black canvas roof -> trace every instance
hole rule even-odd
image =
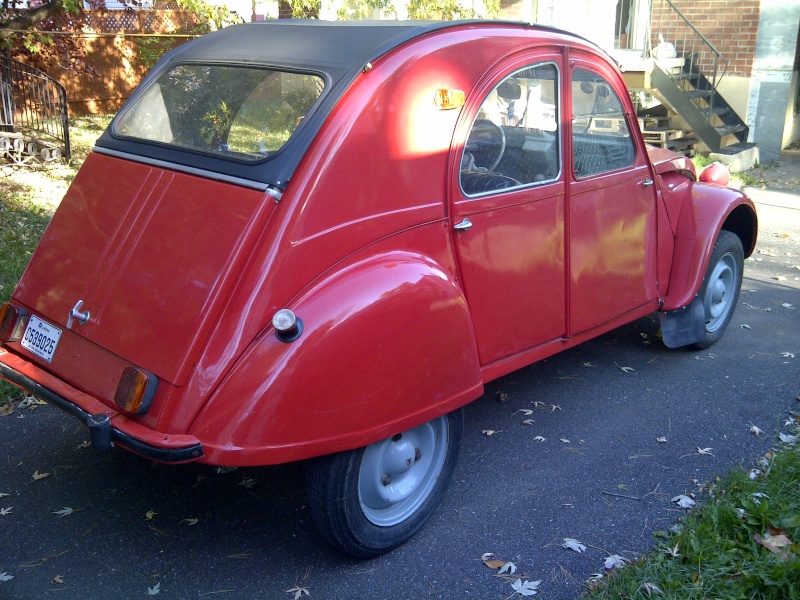
[[[338,22],[286,19],[245,24],[229,27],[204,36],[177,48],[165,55],[143,81],[128,103],[135,99],[159,74],[178,64],[191,63],[209,63],[266,66],[321,74],[326,80],[326,88],[315,107],[281,150],[263,161],[249,164],[154,142],[121,137],[112,133],[113,123],[95,144],[98,152],[131,154],[153,162],[218,174],[224,178],[252,182],[257,187],[273,186],[284,189],[311,142],[329,113],[366,64],[408,41],[433,31],[467,25],[478,27],[497,26],[499,21],[461,21],[439,22],[407,21],[366,21]],[[515,22],[517,27],[531,27]]]

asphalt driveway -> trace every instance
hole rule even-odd
[[[541,581],[539,598],[574,599],[610,554],[632,558],[654,546],[653,532],[669,528],[685,512],[670,500],[731,468],[749,468],[768,448],[791,410],[800,410],[800,195],[795,194],[800,167],[794,185],[750,191],[758,203],[761,229],[757,253],[747,262],[741,301],[726,336],[710,350],[697,353],[668,350],[657,340],[658,320],[649,317],[490,384],[484,397],[467,407],[465,436],[460,462],[444,501],[425,528],[406,546],[372,561],[354,561],[325,547],[311,525],[304,503],[301,466],[223,471],[199,465],[157,466],[118,450],[100,455],[83,445],[87,435],[77,423],[49,406],[30,406],[0,419],[0,599],[213,598],[225,599],[300,598],[326,599],[509,598],[514,589],[480,560],[485,552],[516,565],[515,577]],[[582,553],[561,546],[568,537],[587,546]],[[764,432],[758,436],[750,431],[753,424]],[[791,183],[793,171],[780,177]]]

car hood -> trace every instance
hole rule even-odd
[[[90,312],[89,321],[82,325],[73,320],[70,329],[78,335],[172,383],[180,383],[185,370],[193,365],[197,351],[207,336],[208,322],[219,318],[222,303],[249,252],[253,229],[262,229],[275,203],[262,192],[94,153],[89,156],[53,218],[15,292],[14,299],[60,327],[66,327],[70,311],[81,300],[81,310]]]

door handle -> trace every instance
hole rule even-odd
[[[454,229],[458,231],[465,231],[469,230],[472,226],[472,224],[470,220],[466,218],[464,218],[461,222],[455,225],[454,224]]]
[[[647,178],[642,182],[643,187],[649,187],[653,185],[654,183],[653,179]]]

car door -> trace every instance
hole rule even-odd
[[[567,218],[569,258],[569,335],[575,335],[593,329],[655,300],[657,296],[656,265],[656,193],[641,137],[634,134],[636,125],[625,90],[617,74],[595,59],[591,61],[571,56],[571,83],[565,90],[572,113],[569,144],[571,157]]]
[[[467,104],[470,118],[462,149],[457,150],[460,163],[451,186],[451,214],[454,242],[462,283],[473,319],[481,363],[485,366],[565,335],[566,331],[565,274],[565,189],[561,156],[562,138],[559,102],[562,58],[558,52],[517,61],[475,94],[475,105]]]

